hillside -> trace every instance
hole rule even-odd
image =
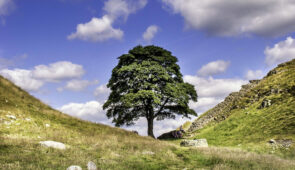
[[[287,155],[295,157],[295,151],[294,147],[295,137],[295,60],[281,64],[276,68],[272,70],[261,80],[253,80],[248,84],[243,86],[239,92],[232,93],[222,102],[202,115],[193,122],[189,129],[189,130],[194,136],[194,138],[206,138],[211,145],[220,146],[232,146],[265,152],[273,153],[275,152],[279,155]],[[270,147],[268,143],[272,138],[282,145],[293,143],[291,148],[282,148],[277,150]]]
[[[96,124],[71,117],[53,109],[27,93],[7,80],[0,76],[0,169],[53,169],[55,170],[60,169],[64,170],[71,165],[78,165],[85,169],[88,161],[92,161],[101,169],[208,169],[246,169],[250,168],[265,169],[294,169],[294,162],[274,156],[257,154],[239,150],[235,150],[224,148],[203,148],[199,149],[185,148],[180,147],[172,143],[165,142],[146,137],[142,137],[128,131],[100,124]],[[50,140],[64,143],[68,147],[64,150],[42,147],[38,142]]]

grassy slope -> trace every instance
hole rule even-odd
[[[142,137],[121,129],[98,124],[94,124],[71,117],[54,110],[41,102],[0,76],[0,169],[65,169],[71,165],[80,165],[84,170],[88,161],[94,161],[96,165],[102,169],[194,169],[198,168],[213,169],[246,169],[250,168],[267,169],[292,169],[295,165],[293,162],[273,156],[248,153],[238,150],[231,150],[216,148],[193,149],[181,148],[171,143],[155,140],[148,137]],[[54,149],[42,148],[38,142],[46,140],[52,140],[65,143],[69,148],[63,151]],[[5,116],[8,115],[14,115],[17,119],[13,121]],[[147,151],[154,152],[154,155],[144,154]],[[244,157],[245,154],[252,155],[249,157]],[[46,127],[45,124],[50,124],[50,127]],[[30,121],[26,120],[28,117]]]
[[[266,153],[275,153],[281,156],[292,158],[295,158],[295,150],[294,143],[292,148],[286,150],[284,149],[274,150],[266,143],[271,139],[292,139],[295,143],[295,59],[275,69],[277,73],[266,77],[260,81],[257,87],[253,88],[238,104],[240,107],[231,111],[229,117],[225,120],[218,123],[214,122],[195,132],[195,138],[206,138],[211,145],[218,146],[234,146]],[[270,99],[273,104],[269,107],[258,109],[264,99]],[[258,94],[264,94],[258,101],[251,103],[249,102]],[[284,91],[283,93],[278,93],[268,94],[271,89],[280,89]]]

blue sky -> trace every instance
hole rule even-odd
[[[109,80],[112,68],[118,63],[117,58],[137,45],[155,45],[160,46],[172,52],[179,60],[179,64],[185,80],[195,85],[199,95],[199,102],[190,104],[198,113],[202,113],[224,99],[229,93],[237,90],[250,79],[260,78],[276,65],[295,57],[295,43],[293,38],[295,33],[295,1],[279,0],[250,0],[246,2],[242,1],[220,0],[108,0],[32,0],[0,0],[0,74],[9,79],[46,103],[64,112],[84,119],[111,124],[105,117],[101,107],[109,92],[105,85]],[[186,120],[177,117],[177,120],[169,120],[155,124],[156,134],[175,128]],[[138,124],[128,129],[135,129],[145,136],[145,120],[140,120]]]

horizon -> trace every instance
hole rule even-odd
[[[198,103],[190,103],[190,107],[194,109],[200,115],[220,102],[230,93],[239,90],[242,85],[253,79],[259,79],[278,64],[295,58],[295,2],[269,0],[269,2],[260,1],[238,2],[230,3],[230,0],[222,0],[222,4],[215,0],[206,1],[164,0],[151,1],[145,0],[106,0],[102,1],[90,0],[83,1],[79,0],[71,1],[67,0],[39,1],[0,0],[0,74],[52,107],[63,112],[82,119],[114,126],[102,110],[102,106],[109,93],[106,85],[111,76],[112,69],[118,62],[117,58],[139,44],[159,46],[171,52],[177,57],[181,72],[185,81],[195,85],[198,95]],[[156,136],[180,126],[189,119],[178,117],[174,120],[165,119],[154,124],[154,131]],[[135,126],[122,127],[129,130],[136,130],[142,135],[146,135],[146,119],[140,119]],[[213,15],[205,12],[212,11]]]

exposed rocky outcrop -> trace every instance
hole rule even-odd
[[[224,120],[229,116],[229,112],[234,109],[236,109],[244,106],[241,106],[237,105],[241,98],[245,96],[250,90],[251,89],[257,86],[260,81],[261,80],[251,80],[249,84],[243,85],[240,91],[231,93],[228,97],[226,97],[224,101],[220,103],[216,106],[210,110],[204,115],[200,117],[195,121],[193,122],[188,131],[194,131],[202,128],[209,123],[213,121],[217,121],[218,122]]]
[[[257,109],[263,109],[269,107],[276,102],[267,97],[276,94],[284,94],[288,93],[295,96],[295,87],[282,88],[278,86],[274,87],[270,86],[265,88],[255,88],[263,81],[271,76],[277,76],[274,74],[280,74],[288,70],[283,67],[287,64],[283,63],[276,68],[270,71],[269,72],[266,77],[261,80],[250,80],[248,84],[242,86],[241,90],[239,92],[235,92],[231,93],[228,97],[226,97],[224,101],[220,103],[205,113],[193,122],[188,131],[190,132],[195,131],[202,128],[206,125],[211,122],[220,122],[226,119],[230,116],[231,111],[235,109],[244,109],[250,105],[258,101],[262,100],[260,105]]]

